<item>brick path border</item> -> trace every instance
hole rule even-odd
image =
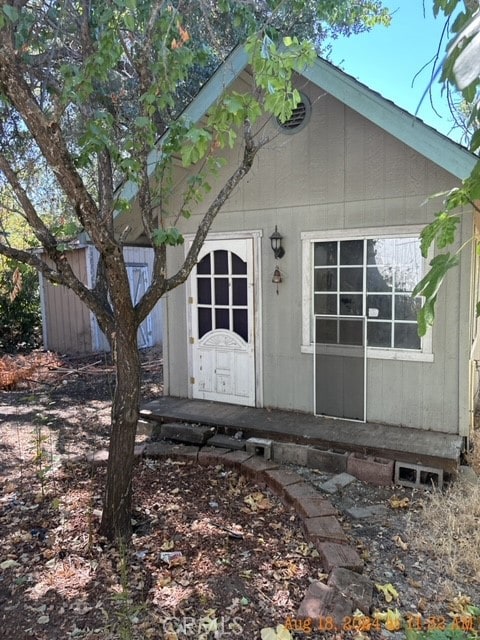
[[[313,582],[307,592],[299,610],[299,616],[308,617],[309,611],[316,615],[332,615],[336,618],[337,609],[345,615],[344,595],[337,587],[335,577],[339,571],[343,571],[349,584],[353,584],[361,580],[365,585],[370,581],[359,574],[363,573],[363,562],[356,550],[349,542],[337,517],[338,513],[331,503],[308,482],[295,472],[285,468],[280,464],[266,460],[262,457],[249,453],[206,446],[202,447],[172,444],[160,441],[135,446],[135,456],[139,459],[145,457],[159,459],[169,458],[203,466],[220,465],[234,469],[259,486],[270,489],[285,505],[293,508],[300,517],[305,535],[318,551],[325,571],[329,573],[327,584]],[[103,450],[87,456],[87,461],[95,465],[107,464],[108,452]],[[363,588],[368,592],[368,586]]]
[[[268,487],[285,505],[293,507],[301,519],[305,536],[318,550],[326,570],[330,571],[336,567],[349,569],[362,574],[363,562],[354,547],[349,544],[342,527],[337,518],[338,513],[329,500],[324,497],[308,482],[295,472],[284,468],[280,464],[266,460],[262,457],[242,451],[233,451],[211,447],[197,447],[171,444],[162,442],[154,442],[145,444],[142,456],[156,458],[184,458],[203,466],[212,465],[222,465],[236,470],[261,487]]]

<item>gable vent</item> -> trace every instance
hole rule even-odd
[[[293,133],[302,129],[305,125],[307,123],[311,108],[308,99],[303,95],[301,95],[301,100],[293,110],[290,118],[284,122],[281,122],[277,117],[277,122],[284,133]]]

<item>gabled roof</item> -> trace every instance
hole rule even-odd
[[[335,98],[414,150],[459,179],[464,179],[470,174],[478,158],[464,147],[439,132],[408,112],[328,62],[318,57],[312,66],[299,71],[301,75]],[[238,46],[218,68],[181,115],[194,122],[199,121],[248,65],[248,58],[243,46]],[[122,189],[122,197],[128,200],[133,199],[137,192],[137,184],[127,182]],[[152,173],[161,153],[161,139],[158,148],[149,155],[148,164]]]

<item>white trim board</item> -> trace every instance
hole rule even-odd
[[[301,232],[302,258],[302,341],[300,349],[302,353],[312,354],[314,350],[311,340],[312,330],[311,324],[312,320],[312,285],[313,243],[328,240],[336,240],[340,241],[370,238],[394,238],[414,236],[418,236],[425,225],[402,225],[404,226],[358,228]],[[422,350],[390,349],[366,346],[367,359],[384,359],[402,361],[434,362],[432,329],[430,328],[422,339]],[[429,255],[428,261],[433,256]]]

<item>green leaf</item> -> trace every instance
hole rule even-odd
[[[150,119],[148,117],[144,116],[137,116],[135,119],[135,125],[141,128],[149,127],[152,124]]]
[[[430,263],[431,268],[422,280],[417,285],[412,293],[412,297],[421,296],[425,296],[425,301],[421,309],[418,314],[418,332],[420,336],[424,336],[428,328],[433,325],[435,314],[435,306],[439,289],[448,271],[459,263],[459,258],[456,254],[452,255],[448,253],[437,255]]]
[[[154,237],[154,243],[158,246],[162,245],[175,246],[181,245],[184,243],[184,239],[178,229],[174,228],[168,229],[159,229],[155,230]]]
[[[130,13],[126,13],[123,15],[123,19],[125,26],[128,30],[133,32],[135,29],[135,21],[133,15]]]
[[[10,21],[10,22],[14,23],[18,21],[19,15],[17,8],[11,5],[5,4],[2,8],[4,13]]]

